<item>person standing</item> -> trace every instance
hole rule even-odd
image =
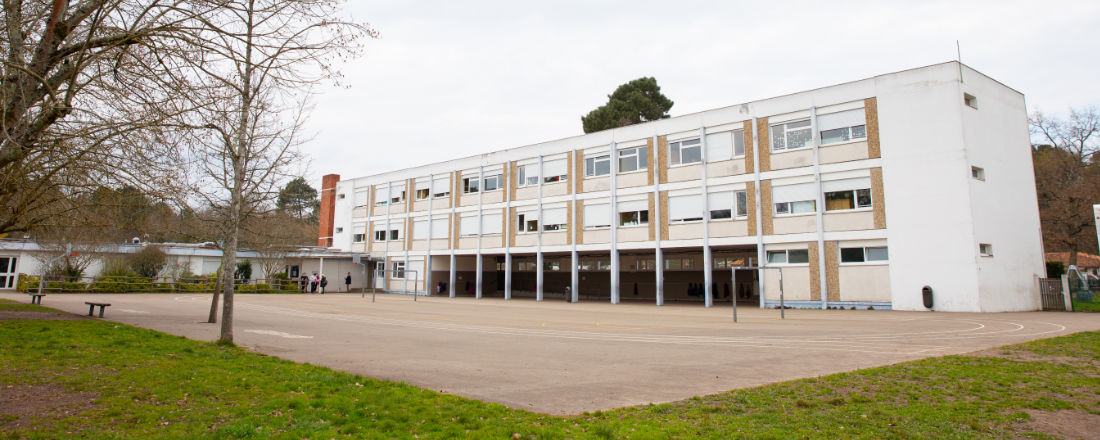
[[[319,285],[320,289],[320,293],[323,294],[325,293],[325,289],[328,283],[327,278],[325,275],[321,274],[320,276]]]
[[[350,285],[352,281],[352,280],[351,276],[349,271],[345,279],[345,290],[346,292],[350,292]]]
[[[316,273],[310,276],[310,293],[312,294],[316,293],[319,280],[319,278]]]

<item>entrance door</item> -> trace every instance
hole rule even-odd
[[[381,261],[375,262],[374,284],[375,289],[385,289],[385,263]]]
[[[0,257],[0,289],[10,289],[15,287],[17,275],[16,274],[16,269],[17,257]]]

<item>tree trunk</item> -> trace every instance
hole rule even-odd
[[[223,297],[222,318],[219,342],[233,342],[233,304],[235,284],[233,280],[237,247],[237,232],[235,227],[228,238],[223,254],[222,289]],[[233,215],[234,219],[238,216]]]
[[[208,323],[217,323],[217,310],[219,302],[222,280],[220,273],[216,279],[216,283],[213,292],[213,296],[208,319]]]

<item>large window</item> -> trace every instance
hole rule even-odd
[[[563,231],[567,229],[567,224],[566,219],[567,215],[565,207],[560,207],[558,208],[544,208],[542,212],[542,226],[544,231]]]
[[[585,204],[583,207],[583,214],[584,229],[599,229],[610,228],[611,223],[610,208],[609,204],[603,203],[599,204]]]
[[[416,200],[424,200],[428,199],[431,195],[431,182],[429,177],[420,177],[415,180],[415,190],[414,195]]]
[[[565,159],[557,159],[553,160],[548,160],[543,162],[543,179],[545,183],[551,183],[563,181],[566,181],[568,177],[567,168],[567,163]]]
[[[669,197],[669,223],[682,223],[699,221],[703,221],[703,201],[701,195],[695,194],[690,195],[681,195]]]
[[[401,261],[394,261],[391,266],[392,270],[391,279],[405,279],[405,262]]]
[[[807,200],[805,201],[785,202],[775,203],[775,214],[778,215],[797,214],[812,213],[816,212],[816,200]]]
[[[431,222],[431,239],[446,239],[449,235],[449,225],[450,223],[448,218],[433,218]]]
[[[872,202],[869,177],[849,179],[828,181],[822,182],[822,188],[825,200],[825,211],[850,210],[864,208],[871,208]]]
[[[356,243],[361,243],[365,241],[365,234],[353,234],[353,242]]]
[[[844,247],[840,248],[840,263],[846,263],[880,262],[888,260],[888,248],[884,246],[880,247]]]
[[[794,249],[790,250],[767,251],[767,260],[769,264],[807,264],[809,261],[809,254],[807,249]]]
[[[772,149],[774,151],[780,151],[798,149],[812,146],[812,137],[810,123],[809,119],[787,123],[774,125],[770,126]]]
[[[463,178],[463,192],[467,194],[479,192],[480,184],[480,179],[467,177],[468,178]]]
[[[818,127],[821,139],[821,145],[827,145],[856,140],[866,139],[865,113],[863,109],[857,109],[842,112],[820,115],[818,117]]]
[[[364,207],[368,204],[368,192],[364,190],[365,191],[358,191],[354,193],[353,198],[355,208]]]
[[[648,201],[643,200],[620,202],[618,205],[618,211],[619,215],[618,226],[636,226],[648,224]]]
[[[742,190],[740,191],[729,191],[717,192],[708,194],[708,207],[711,220],[718,220],[736,218],[743,218],[747,216],[747,199],[746,192]]]
[[[384,227],[380,227],[374,230],[374,241],[390,241],[399,240],[401,237],[401,232],[399,228],[391,229],[388,232]]]
[[[585,177],[591,177],[602,176],[610,174],[610,155],[604,155],[585,158]]]
[[[490,191],[497,190],[502,188],[502,174],[497,174],[495,175],[485,176],[483,180],[483,184],[484,191]]]
[[[618,150],[619,162],[619,172],[623,173],[646,169],[647,167],[647,147],[640,147]]]
[[[413,225],[412,238],[415,240],[429,239],[429,222],[427,218],[421,218],[413,220]]]
[[[669,143],[669,157],[670,165],[682,165],[701,162],[702,158],[701,153],[701,143],[699,138],[681,140]]]
[[[690,258],[667,258],[665,261],[665,269],[672,270],[690,270],[694,268],[694,260]]]
[[[817,192],[816,185],[812,183],[802,183],[799,184],[776,186],[772,189],[774,205],[774,214],[779,215],[785,215],[811,213],[816,212],[816,206]]]
[[[711,133],[706,135],[706,156],[708,162],[716,162],[744,156],[745,152],[744,135],[742,130],[735,130],[716,133]]]
[[[537,232],[539,227],[539,220],[537,211],[531,210],[532,211],[518,212],[517,215],[517,220],[516,225],[518,233]]]
[[[482,213],[481,233],[485,235],[497,234],[501,234],[503,230],[502,216],[499,212],[492,213]]]
[[[459,236],[474,236],[478,235],[478,218],[475,212],[472,214],[460,216],[459,231]]]
[[[401,202],[405,200],[405,189],[404,185],[391,187],[389,191],[390,203],[397,203]]]
[[[442,198],[450,196],[450,177],[436,177],[431,183],[432,193],[434,198]]]
[[[539,179],[538,164],[534,163],[517,167],[517,178],[516,183],[517,187],[533,186],[538,184]]]

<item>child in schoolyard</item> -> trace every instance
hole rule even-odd
[[[317,291],[318,283],[319,282],[319,278],[317,274],[314,274],[310,276],[310,293],[314,295]]]
[[[325,292],[325,287],[326,287],[328,283],[327,278],[325,275],[321,274],[319,284],[321,292],[319,293],[324,294]]]
[[[350,292],[350,285],[352,281],[352,280],[351,276],[349,271],[345,279],[345,292]]]

